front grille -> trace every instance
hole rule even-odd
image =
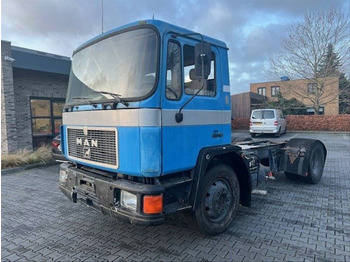
[[[85,130],[85,135],[83,128],[67,128],[68,144],[68,154],[70,157],[80,159],[84,161],[98,164],[102,164],[113,167],[118,168],[117,153],[117,141],[116,130],[112,129],[105,130],[99,129],[89,129]]]

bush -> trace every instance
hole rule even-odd
[[[27,149],[22,149],[12,154],[3,154],[1,157],[1,169],[5,168],[22,166],[30,164],[39,163],[44,163],[42,164],[48,163],[52,161],[51,148],[51,147],[47,145],[39,147],[36,151],[35,149],[34,153]]]

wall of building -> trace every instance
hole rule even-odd
[[[312,102],[307,98],[302,96],[300,93],[305,92],[303,93],[307,94],[307,86],[310,81],[306,79],[301,79],[299,80],[281,81],[258,83],[252,83],[250,86],[250,91],[254,93],[258,93],[258,88],[262,87],[266,87],[266,96],[269,101],[277,99],[271,96],[271,86],[280,86],[280,91],[284,98],[288,99],[295,98],[300,101],[304,103],[306,106],[311,107],[313,106]],[[325,84],[324,93],[320,99],[321,105],[325,104],[324,105],[325,112],[323,113],[326,115],[339,115],[339,77],[329,77],[325,79]],[[304,91],[299,91],[302,89]]]
[[[8,60],[4,60],[5,56],[11,57],[11,43],[7,41],[1,41],[1,57],[2,61],[1,72],[1,152],[4,153],[9,152],[13,152],[17,150],[17,135],[16,118],[15,103],[14,94],[13,77],[13,73],[12,62]]]
[[[58,74],[21,69],[13,68],[13,77],[15,98],[16,114],[17,138],[18,148],[27,148],[32,149],[32,138],[30,102],[30,97],[62,98],[65,98],[66,94],[69,76],[67,75]]]
[[[248,118],[250,117],[251,109],[250,96],[249,92],[244,93],[238,94],[231,96],[231,106],[232,118],[242,118],[246,117]]]

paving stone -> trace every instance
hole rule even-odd
[[[18,256],[18,255],[14,253],[10,255],[5,257],[6,260],[11,261],[19,261],[23,260],[23,257],[22,256]]]
[[[276,174],[276,181],[267,181],[266,186],[269,195],[263,196],[252,195],[252,208],[239,207],[234,222],[226,233],[213,237],[205,237],[182,223],[170,220],[163,225],[155,227],[143,227],[126,224],[92,211],[84,205],[71,203],[57,188],[59,166],[55,166],[26,170],[8,175],[2,176],[1,202],[2,206],[2,253],[1,261],[51,261],[185,261],[350,261],[350,249],[350,177],[348,173],[350,167],[350,134],[333,134],[301,133],[296,136],[323,140],[327,148],[327,159],[322,180],[317,186],[287,180],[283,174]]]

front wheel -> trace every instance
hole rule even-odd
[[[238,179],[233,169],[226,165],[218,165],[209,170],[206,174],[197,192],[198,196],[199,202],[195,211],[189,211],[186,215],[187,221],[190,226],[207,235],[216,235],[221,233],[228,229],[233,221],[234,217],[239,205],[240,192]]]

